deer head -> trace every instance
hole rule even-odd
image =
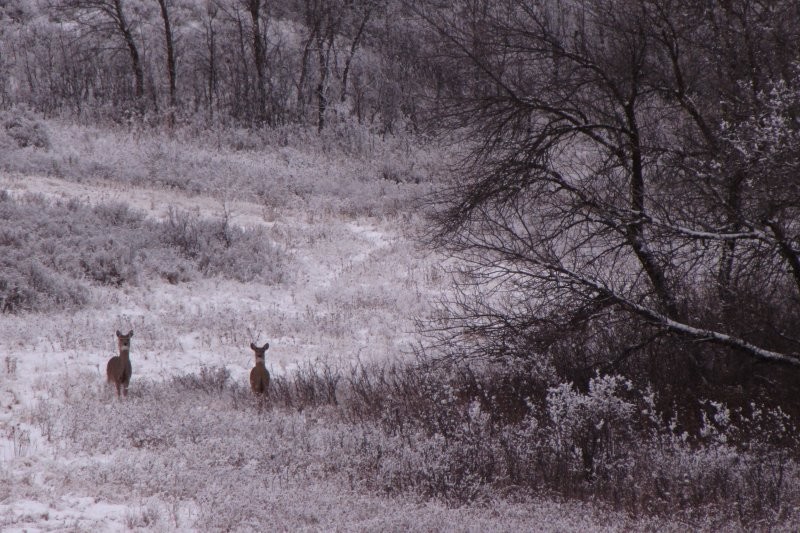
[[[254,352],[257,360],[265,360],[265,353],[269,347],[269,343],[267,343],[262,347],[259,348],[258,346],[251,342],[250,347]]]
[[[120,352],[124,351],[129,352],[130,350],[130,341],[133,334],[133,329],[128,334],[124,335],[117,329],[116,333],[118,340],[118,345]]]

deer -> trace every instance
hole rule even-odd
[[[269,347],[269,343],[266,343],[263,347],[259,347],[251,342],[250,347],[255,352],[255,365],[250,373],[250,381],[251,387],[254,393],[260,395],[268,395],[268,388],[270,379],[270,375],[265,366],[265,353]]]
[[[124,335],[117,329],[116,334],[118,342],[119,355],[109,359],[107,366],[107,382],[116,384],[117,397],[120,398],[120,392],[122,389],[122,395],[127,396],[128,387],[132,373],[132,367],[130,361],[130,341],[133,334],[133,329],[128,334]]]

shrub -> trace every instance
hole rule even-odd
[[[272,244],[264,231],[260,229],[244,229],[230,224],[227,219],[205,219],[189,212],[170,209],[167,220],[158,224],[156,228],[163,243],[178,250],[183,258],[193,263],[199,271],[208,276],[221,276],[243,282],[259,279],[269,283],[279,283],[284,280],[285,275],[283,254],[276,245]]]
[[[7,135],[14,140],[16,144],[19,148],[31,147],[48,149],[50,146],[50,142],[48,133],[43,123],[36,119],[31,112],[22,108],[15,108],[0,114],[0,120]]]
[[[0,195],[0,312],[30,311],[80,306],[88,301],[90,284],[118,287],[137,284],[141,276],[159,276],[173,283],[187,281],[199,275],[210,277],[218,276],[244,282],[258,280],[267,283],[279,283],[284,279],[286,268],[285,254],[272,243],[264,230],[240,228],[219,220],[208,220],[183,212],[173,211],[165,222],[146,219],[144,215],[117,203],[93,207],[77,201],[51,202],[40,196],[28,196],[18,200],[6,193]]]
[[[494,414],[472,383],[443,368],[417,361],[412,364],[356,365],[347,371],[318,362],[276,379],[269,402],[257,402],[244,383],[233,382],[224,368],[208,368],[161,383],[140,382],[124,402],[107,402],[96,389],[70,387],[63,405],[53,400],[41,403],[31,415],[32,422],[67,447],[104,456],[95,466],[70,475],[94,487],[131,486],[142,496],[160,495],[179,500],[192,499],[201,508],[224,509],[221,513],[205,513],[199,518],[221,528],[245,527],[242,516],[258,521],[258,497],[269,487],[301,486],[311,481],[392,495],[409,494],[459,505],[476,500],[494,501],[510,495],[557,495],[610,504],[631,514],[676,517],[691,529],[791,529],[800,522],[800,474],[797,432],[783,413],[755,407],[742,413],[717,403],[706,405],[702,435],[693,437],[653,411],[657,402],[649,391],[638,391],[623,377],[596,375],[584,392],[569,383],[550,387],[542,401],[530,401],[527,415],[520,419]],[[501,390],[500,386],[475,378],[490,390]]]
[[[230,384],[230,373],[225,367],[215,367],[201,366],[199,374],[188,374],[174,377],[171,382],[176,386],[189,391],[201,391],[207,394],[212,394],[224,391]]]
[[[554,454],[554,460],[566,462],[568,471],[581,473],[589,482],[606,469],[613,469],[618,461],[624,460],[627,451],[635,439],[636,405],[620,396],[619,392],[629,392],[633,389],[632,383],[619,376],[598,376],[590,380],[588,392],[584,394],[576,390],[572,384],[562,384],[549,390],[547,396],[547,415],[551,429],[547,444]]]
[[[0,313],[16,313],[24,311],[36,311],[44,309],[59,309],[79,307],[89,302],[89,293],[86,287],[79,282],[61,274],[42,264],[23,259],[19,263],[15,262],[13,257],[7,256],[0,260]]]

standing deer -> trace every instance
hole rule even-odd
[[[264,394],[268,395],[268,388],[270,379],[270,375],[265,366],[265,353],[269,347],[269,342],[260,348],[251,342],[250,347],[255,353],[255,365],[250,374],[250,382],[253,392],[257,394]]]
[[[132,373],[132,367],[130,361],[130,340],[133,335],[133,329],[125,336],[117,329],[116,334],[118,339],[119,355],[109,359],[107,366],[107,379],[109,383],[113,382],[116,386],[117,396],[120,397],[120,389],[122,388],[123,395],[127,396],[128,387]]]

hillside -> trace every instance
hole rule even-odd
[[[105,363],[115,350],[114,329],[134,329],[132,395],[141,396],[141,387],[173,376],[198,373],[203,365],[228,369],[234,382],[240,382],[253,364],[249,342],[270,341],[268,368],[277,376],[305,362],[318,360],[339,364],[362,358],[400,358],[409,350],[413,317],[426,313],[430,296],[441,288],[435,258],[422,256],[405,232],[420,219],[410,201],[425,191],[426,185],[388,181],[379,177],[383,167],[364,158],[327,157],[293,149],[241,150],[209,147],[204,141],[185,142],[164,136],[156,138],[50,123],[51,149],[9,150],[0,179],[0,188],[7,193],[3,203],[17,206],[16,224],[4,224],[5,233],[30,217],[32,232],[55,230],[41,227],[48,217],[58,217],[58,206],[70,205],[72,210],[106,207],[135,217],[141,233],[145,221],[163,221],[179,212],[194,227],[221,222],[245,232],[259,231],[272,247],[266,255],[240,247],[224,271],[258,260],[269,261],[266,274],[241,282],[222,273],[205,275],[188,266],[177,279],[137,266],[137,258],[148,253],[141,241],[128,250],[123,238],[130,235],[112,224],[95,229],[116,242],[114,254],[132,253],[132,273],[119,285],[82,279],[80,273],[59,282],[73,284],[85,294],[80,301],[52,311],[26,310],[18,314],[3,314],[0,323],[0,352],[4,358],[2,470],[13,488],[3,495],[10,513],[1,513],[15,524],[16,501],[36,497],[46,489],[37,482],[31,495],[24,478],[49,468],[46,463],[59,458],[57,443],[47,442],[30,414],[42,402],[72,402],[70,391],[99,391],[104,380]],[[40,255],[26,259],[39,266],[55,259],[54,273],[64,273],[63,257]],[[74,254],[91,256],[90,239]],[[92,401],[111,402],[106,393]]]
[[[0,177],[3,213],[15,216],[4,224],[4,235],[22,239],[13,228],[28,228],[28,261],[61,278],[54,283],[34,277],[23,278],[45,299],[27,301],[34,307],[0,315],[0,351],[2,355],[0,460],[0,524],[4,531],[105,530],[393,530],[630,530],[650,527],[599,507],[537,499],[482,500],[458,509],[402,491],[393,495],[366,478],[364,457],[395,446],[365,425],[352,425],[325,406],[308,410],[277,407],[264,412],[246,389],[246,375],[253,363],[249,342],[271,342],[266,364],[277,383],[294,369],[347,368],[358,363],[408,359],[415,338],[413,318],[425,316],[446,287],[440,258],[418,249],[412,236],[424,223],[417,205],[437,174],[436,154],[414,152],[413,164],[403,162],[392,145],[355,157],[311,148],[274,148],[244,151],[195,139],[183,140],[157,133],[146,136],[49,122],[50,149],[7,148]],[[181,235],[202,234],[203,228],[228,228],[234,250],[254,232],[270,246],[252,252],[275,264],[241,281],[241,265],[253,261],[246,249],[213,272],[204,269],[179,246],[160,248],[140,235],[153,239],[164,223],[174,234],[176,217],[189,225]],[[114,329],[134,329],[131,359],[134,371],[129,398],[119,401],[105,384],[104,363],[116,352]],[[114,253],[124,255],[126,237],[136,243],[126,260],[91,263],[115,267],[94,278],[66,267],[70,255],[50,242],[64,224],[81,238],[69,244],[74,255],[96,257],[106,243]],[[65,299],[58,285],[70,285],[81,298]],[[105,227],[83,227],[102,215]],[[390,470],[379,484],[393,483]],[[178,266],[182,276],[165,275]]]

